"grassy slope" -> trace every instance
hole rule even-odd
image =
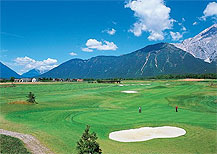
[[[0,88],[1,94],[1,114],[0,118],[1,122],[0,127],[6,129],[34,135],[43,143],[57,153],[75,153],[75,146],[84,129],[86,124],[90,125],[92,130],[96,132],[99,137],[99,142],[104,153],[175,153],[215,153],[217,149],[216,132],[217,128],[216,115],[217,117],[216,94],[216,88],[208,86],[209,82],[183,82],[167,81],[131,82],[127,81],[123,87],[111,84],[96,84],[78,83],[39,85],[17,85],[14,87]],[[144,142],[134,143],[120,143],[108,139],[108,135],[111,131],[148,126],[162,126],[165,125],[176,126],[184,128],[187,132],[186,136],[170,139],[156,139]],[[25,96],[31,91],[37,96],[38,105],[6,104],[18,100],[25,100]],[[140,93],[134,94],[129,94],[121,93],[122,90],[136,90]],[[179,113],[174,112],[174,107],[178,104],[179,108]],[[138,106],[142,106],[142,114],[138,114]]]
[[[0,153],[3,154],[31,154],[25,147],[23,142],[20,140],[16,138],[4,135],[1,134],[0,137]]]

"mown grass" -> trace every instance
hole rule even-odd
[[[25,147],[23,142],[22,141],[18,139],[13,137],[0,134],[0,153],[3,154],[31,154]]]
[[[114,154],[125,153],[123,154],[144,153],[175,153],[179,154],[187,153],[192,154],[196,153],[207,154],[215,153],[217,149],[217,132],[217,114],[216,97],[217,89],[210,86],[210,82],[186,82],[171,80],[159,81],[125,81],[122,86],[115,84],[75,83],[48,84],[44,85],[17,85],[13,87],[0,88],[2,95],[0,95],[1,103],[1,111],[0,118],[3,122],[0,127],[6,129],[34,135],[44,144],[49,148],[56,153],[76,153],[76,144],[87,124],[91,126],[91,131],[95,131],[99,138],[98,140],[104,153]],[[110,140],[108,137],[109,133],[116,130],[136,128],[147,126],[165,126],[163,125],[175,126],[183,128],[187,131],[187,134],[181,137],[169,139],[156,139],[144,142],[132,143],[122,143]],[[25,101],[27,95],[30,91],[34,93],[39,104],[35,105],[15,104],[8,104],[9,102],[20,101]],[[139,93],[131,94],[121,93],[125,90],[134,90]],[[175,105],[179,105],[179,112],[175,113]],[[138,113],[138,106],[142,106],[142,114]]]

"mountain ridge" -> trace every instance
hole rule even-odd
[[[215,72],[215,62],[209,64],[200,59],[194,57],[190,54],[178,48],[171,44],[167,43],[157,43],[159,44],[149,45],[134,52],[119,56],[99,56],[93,57],[87,60],[77,59],[72,59],[47,72],[47,73],[40,75],[40,77],[70,78],[131,78],[135,78],[148,76],[152,76],[164,74],[172,74],[195,73],[211,73]]]
[[[10,77],[21,78],[21,75],[20,75],[10,68],[2,63],[1,61],[0,64],[0,78],[5,78],[9,79]]]
[[[43,72],[38,69],[34,68],[35,69],[32,69],[22,74],[22,77],[28,77],[29,78],[38,76],[46,72]]]
[[[199,33],[199,34],[191,38],[189,38],[185,40],[181,43],[173,43],[176,47],[181,49],[193,55],[194,57],[202,59],[206,62],[210,63],[213,61],[217,61],[217,24],[213,24],[213,25]]]

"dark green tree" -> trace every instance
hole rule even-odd
[[[29,92],[28,96],[27,97],[28,99],[27,100],[28,102],[37,104],[36,100],[35,102],[35,98],[36,98],[32,92]]]
[[[16,77],[11,77],[10,80],[12,82],[14,82],[15,78]]]
[[[84,132],[81,137],[81,138],[77,143],[77,149],[79,154],[101,154],[102,152],[102,151],[99,146],[99,145],[96,141],[98,137],[97,137],[95,132],[91,133],[89,133],[90,127],[88,124]]]

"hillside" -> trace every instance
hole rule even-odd
[[[99,56],[91,58],[87,60],[77,59],[73,59],[66,62],[51,70],[46,73],[41,75],[40,77],[65,78],[134,78],[139,77],[152,76],[164,74],[170,74],[199,73],[214,73],[216,70],[216,62],[207,63],[200,59],[196,58],[190,54],[178,48],[171,44],[165,43],[159,43],[152,45],[146,46],[146,47],[131,53],[120,56]]]
[[[43,72],[37,69],[31,69],[33,70],[29,70],[28,72],[22,74],[23,77],[33,77],[41,75]]]
[[[10,77],[21,78],[21,76],[7,66],[0,62],[0,78],[5,78],[9,79]]]

